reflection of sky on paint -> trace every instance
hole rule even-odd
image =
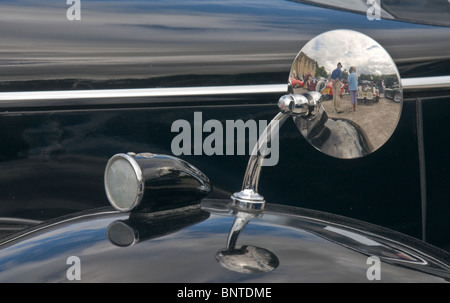
[[[41,1],[38,7],[27,6],[25,1],[19,1],[12,4],[4,4],[0,13],[1,24],[7,25],[0,28],[0,32],[17,43],[28,43],[24,38],[28,38],[39,43],[40,47],[45,47],[45,43],[53,41],[67,41],[69,47],[79,48],[110,43],[122,42],[137,43],[160,42],[166,40],[163,35],[155,35],[162,30],[171,36],[171,40],[178,37],[182,41],[189,39],[196,41],[217,40],[224,39],[217,33],[232,34],[233,40],[249,39],[256,40],[266,40],[269,31],[274,31],[279,35],[269,37],[280,39],[286,38],[285,33],[293,33],[296,29],[285,25],[290,23],[290,19],[301,13],[307,13],[310,8],[304,6],[302,10],[294,9],[300,5],[287,2],[280,5],[273,1],[218,1],[214,2],[180,1],[89,1],[82,3],[82,20],[77,23],[66,21],[65,11],[68,7],[65,2],[57,1]],[[42,31],[38,34],[32,31],[33,27]],[[80,41],[88,42],[88,45],[78,45]],[[180,45],[173,45],[174,50]],[[123,45],[124,49],[131,45]],[[305,17],[307,22],[311,18]],[[268,29],[266,24],[271,24]]]
[[[244,275],[222,268],[215,259],[216,253],[225,247],[228,234],[234,219],[231,215],[212,215],[206,220],[171,234],[139,243],[129,247],[116,247],[106,239],[106,228],[113,220],[122,219],[122,216],[96,218],[83,221],[83,224],[66,224],[49,232],[46,236],[40,234],[20,244],[12,246],[0,252],[0,280],[9,282],[22,281],[52,282],[67,281],[66,272],[69,267],[66,263],[67,258],[73,254],[81,259],[81,282],[100,282],[104,281],[125,282],[132,281],[143,282],[307,282],[346,281],[365,281],[367,266],[366,262],[367,256],[357,253],[298,228],[280,225],[290,218],[274,215],[264,216],[251,220],[238,239],[238,245],[251,245],[264,248],[274,253],[280,261],[280,266],[270,273],[253,275]],[[383,281],[400,282],[406,277],[411,282],[421,281],[421,273],[416,274],[383,264]],[[10,252],[11,257],[1,257]],[[14,266],[4,266],[6,262]],[[24,258],[14,260],[20,256]]]
[[[66,272],[69,267],[65,262],[70,255],[80,256],[82,268],[82,278],[98,281],[106,279],[119,280],[123,276],[134,277],[143,281],[189,281],[193,279],[204,281],[217,281],[221,280],[238,281],[264,280],[267,276],[242,276],[224,269],[215,261],[215,253],[225,247],[228,234],[234,220],[234,216],[212,215],[209,219],[174,233],[140,243],[134,246],[123,248],[112,245],[106,238],[106,227],[111,223],[111,219],[104,219],[84,222],[83,225],[72,224],[51,230],[46,235],[39,235],[5,249],[1,252],[0,277],[1,281],[42,281],[49,282],[64,281]],[[312,240],[316,238],[294,228],[280,229],[274,222],[266,222],[260,219],[253,219],[242,233],[237,245],[257,245],[263,247],[270,242],[271,249],[282,244],[282,239],[288,237]],[[249,243],[244,242],[249,239]]]
[[[42,66],[47,66],[46,75],[52,78],[62,74],[68,77],[80,75],[93,75],[99,71],[94,69],[85,70],[81,68],[103,65],[118,65],[117,71],[108,71],[111,77],[120,70],[121,75],[153,75],[167,72],[167,65],[179,63],[196,64],[194,71],[218,71],[214,66],[209,70],[207,64],[219,62],[226,64],[238,59],[255,66],[242,67],[251,73],[264,62],[277,60],[290,63],[303,42],[322,32],[336,27],[352,28],[356,25],[361,29],[378,31],[382,29],[398,31],[400,35],[404,35],[403,29],[412,28],[416,30],[427,27],[384,20],[368,22],[366,16],[279,0],[245,1],[165,1],[82,1],[82,21],[70,23],[66,18],[66,11],[69,6],[59,0],[35,2],[25,1],[3,1],[0,12],[0,60],[6,79],[13,77],[44,77]],[[222,71],[230,67],[226,66],[220,66]],[[131,69],[125,69],[131,64],[135,64]],[[10,71],[7,68],[22,67]],[[64,70],[55,68],[67,66]],[[254,44],[243,43],[250,41]]]
[[[396,74],[396,69],[394,63],[387,52],[376,42],[358,33],[343,30],[336,32],[329,32],[318,37],[304,46],[303,51],[310,57],[318,61],[319,66],[324,66],[329,74],[337,67],[337,63],[341,62],[344,69],[348,71],[351,66],[355,66],[358,74],[372,74],[376,75],[387,74]]]
[[[70,238],[71,232],[65,229],[56,232],[47,234],[46,237],[40,237],[34,238],[30,241],[26,241],[9,249],[5,249],[4,252],[10,256],[6,258],[2,258],[2,264],[9,264],[14,267],[14,263],[31,262],[38,260],[55,257],[67,249],[68,245],[73,245],[80,241],[83,242],[83,245],[88,246],[98,240],[99,238],[98,230],[86,229],[82,231],[76,232],[77,237],[74,239]],[[51,250],[45,249],[51,246]],[[16,256],[20,256],[22,258],[17,258]]]
[[[319,29],[310,29],[316,32],[324,29],[336,22],[337,13],[340,26],[350,26],[366,17],[356,14],[334,11],[286,1],[263,1],[191,1],[94,1],[82,2],[82,21],[78,23],[68,22],[65,18],[65,12],[68,7],[63,1],[40,1],[37,7],[27,5],[28,1],[18,1],[2,5],[0,22],[5,25],[0,31],[8,37],[16,37],[17,41],[28,38],[45,43],[47,39],[66,41],[73,47],[82,47],[78,44],[80,38],[90,43],[113,41],[139,41],[148,38],[154,41],[165,38],[153,36],[152,29],[166,29],[168,34],[186,40],[185,34],[196,40],[210,39],[217,40],[224,39],[216,34],[225,31],[233,34],[232,39],[284,39],[296,32],[300,32],[294,25],[300,26],[314,23]],[[389,25],[389,21],[382,20],[374,24],[367,21],[367,28]],[[34,25],[36,29],[41,28],[39,35],[32,31]],[[102,38],[98,41],[88,39],[92,37]],[[412,27],[401,23],[395,26]],[[267,33],[276,34],[266,38]],[[149,35],[142,35],[143,31]],[[58,28],[53,27],[58,24]]]
[[[105,234],[105,228],[112,219],[99,219],[85,222],[81,229],[79,224],[69,224],[60,228],[52,229],[54,228],[44,229],[45,233],[37,232],[35,236],[27,237],[13,245],[2,249],[0,252],[0,281],[16,281],[38,281],[47,282],[58,281],[66,278],[66,270],[70,267],[66,263],[67,258],[73,255],[83,254],[95,247],[96,253],[104,253],[112,248],[111,245],[104,246]],[[55,269],[60,271],[55,273]]]

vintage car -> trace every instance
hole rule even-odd
[[[268,285],[258,286],[256,282],[450,282],[450,177],[450,135],[446,131],[450,110],[449,1],[352,1],[352,7],[340,1],[187,1],[96,1],[8,0],[0,2],[1,38],[0,119],[0,282],[181,282],[168,294],[174,298],[276,297]],[[339,61],[347,68],[354,65],[359,75],[396,79],[399,84],[397,102],[378,102],[351,112],[350,99],[341,99],[342,113],[335,114],[320,92],[290,85],[290,76],[311,73],[311,77],[326,79]],[[187,285],[191,283],[220,283],[215,286]],[[249,282],[244,289],[232,283]]]
[[[384,94],[385,98],[388,98],[396,102],[400,102],[401,98],[400,88],[399,87],[399,83],[395,84],[391,87],[388,87],[384,89]]]
[[[304,87],[305,85],[305,81],[303,80],[297,79],[293,77],[290,77],[290,80],[289,85],[290,85],[294,88]]]
[[[309,90],[316,90],[316,85],[317,81],[316,78],[311,76],[311,74],[306,74],[308,75],[303,75],[302,74],[301,79],[299,79],[291,75],[289,78],[288,86],[294,88],[305,88]]]
[[[365,80],[361,80],[358,85],[357,98],[358,102],[369,102],[367,101],[374,102],[378,102],[379,100],[379,91],[378,89],[372,81]]]
[[[327,81],[325,86],[318,86],[324,88],[320,90],[320,91],[323,96],[323,97],[325,100],[329,100],[333,98],[333,84],[331,81]],[[342,97],[346,91],[347,87],[348,89],[348,84],[344,83],[341,83],[340,97]]]

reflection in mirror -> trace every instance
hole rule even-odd
[[[364,156],[378,149],[389,139],[396,127],[401,114],[403,97],[399,73],[393,60],[380,44],[364,34],[349,30],[333,30],[322,34],[309,41],[301,50],[296,57],[291,67],[288,84],[290,93],[297,94],[309,93],[313,91],[321,94],[322,102],[316,112],[308,117],[298,116],[293,116],[297,127],[304,136],[314,147],[331,156],[339,158],[356,158]]]
[[[239,236],[242,231],[251,219],[253,219],[256,215],[255,213],[239,212],[236,215],[235,220],[228,236],[226,248],[219,251],[216,255],[216,259],[221,266],[229,270],[240,273],[249,274],[253,274],[269,272],[278,267],[279,261],[276,255],[266,249],[254,246],[244,245],[240,247],[236,247],[236,243]]]

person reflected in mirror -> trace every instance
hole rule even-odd
[[[376,83],[377,88],[379,92],[379,93],[383,93],[384,91],[383,85],[383,81],[382,79],[378,79]]]
[[[348,83],[348,88],[351,100],[352,110],[353,111],[357,111],[357,97],[358,81],[358,77],[356,73],[356,68],[355,66],[351,66],[349,70]]]
[[[337,67],[332,73],[330,78],[332,83],[333,101],[334,111],[338,113],[342,113],[343,112],[340,107],[340,95],[341,89],[342,83],[341,85],[342,77],[342,64],[339,62],[337,65]]]

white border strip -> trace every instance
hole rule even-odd
[[[0,93],[0,101],[18,101],[49,100],[84,99],[117,98],[157,97],[197,96],[218,95],[245,94],[287,93],[287,84],[271,84],[269,85],[254,85],[232,86],[221,86],[165,88],[127,89],[97,90],[76,90],[54,91],[5,92]],[[403,90],[424,90],[442,88],[450,88],[450,76],[443,76],[440,77],[407,78],[402,80],[402,84]]]
[[[450,88],[450,76],[441,76],[437,77],[430,77],[414,78],[410,78],[402,79],[402,84],[403,90],[420,90],[437,89],[441,89]]]
[[[287,84],[279,85],[259,85],[237,86],[217,86],[197,87],[159,88],[137,89],[123,89],[101,90],[78,90],[56,91],[41,91],[19,92],[10,92],[0,93],[0,101],[36,100],[52,100],[75,99],[120,98],[155,97],[199,96],[214,95],[240,94],[271,93],[282,93],[287,91]]]

